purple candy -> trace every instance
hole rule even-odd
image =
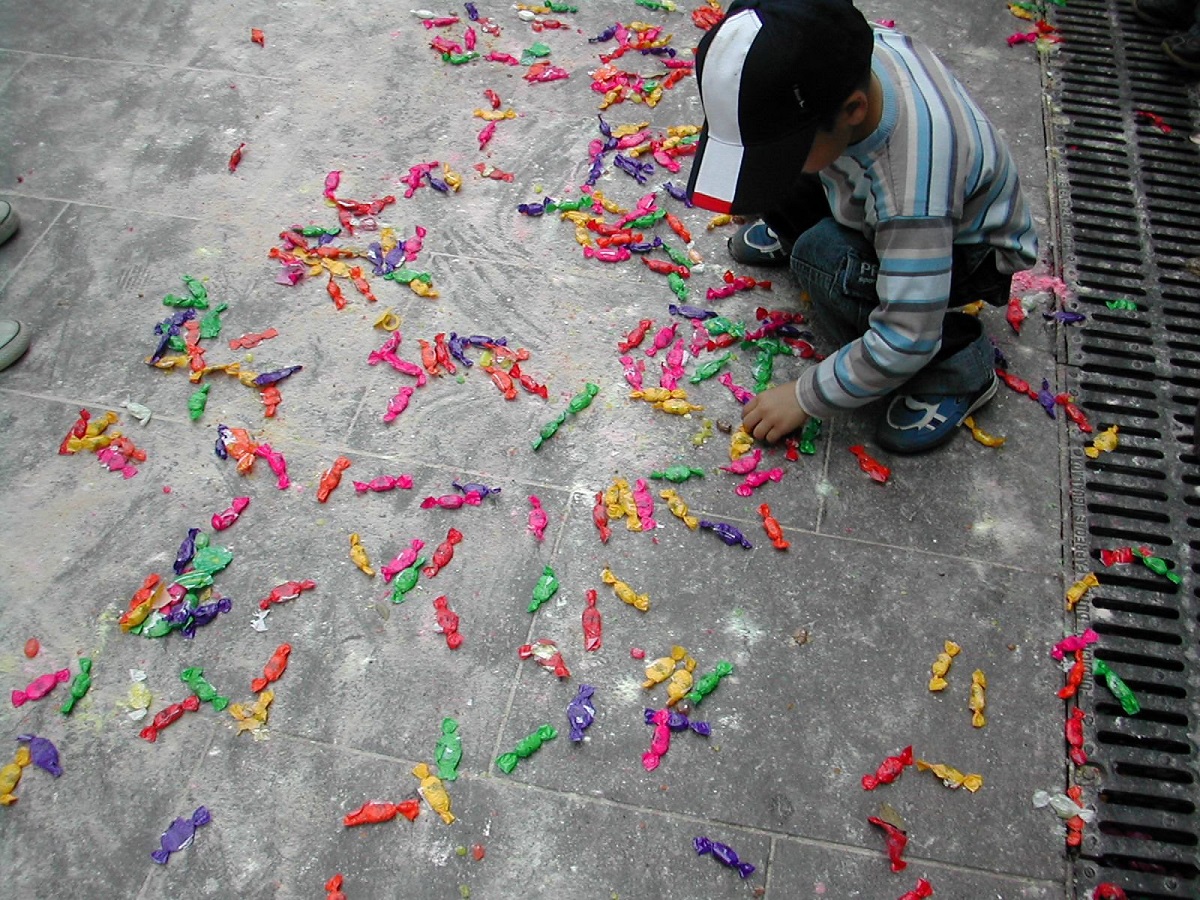
[[[612,133],[611,128],[601,115],[597,116],[599,123],[599,129],[602,135],[607,138],[612,138]],[[614,34],[615,32],[615,26],[614,28]]]
[[[1061,310],[1052,313],[1048,312],[1042,314],[1044,318],[1050,320],[1055,320],[1064,324],[1077,324],[1086,321],[1087,317],[1083,314],[1078,312],[1065,310]]]
[[[404,242],[400,241],[397,246],[387,253],[384,259],[384,267],[387,272],[391,272],[405,261],[406,249]]]
[[[653,173],[654,169],[653,165],[648,163],[639,163],[635,160],[623,154],[617,153],[614,157],[614,162],[617,167],[633,177],[640,184],[646,183],[648,175]]]
[[[570,741],[579,742],[583,740],[585,730],[594,722],[596,710],[591,700],[595,690],[593,686],[581,683],[576,696],[568,705],[566,712],[570,727]]]
[[[737,870],[742,878],[746,878],[755,871],[755,866],[740,861],[736,852],[726,844],[712,841],[701,835],[693,839],[693,845],[696,851],[700,855],[710,854],[721,863]]]
[[[28,743],[32,763],[57,778],[63,774],[63,770],[60,766],[58,750],[50,740],[31,734],[25,734],[17,736],[16,741]]]
[[[1047,379],[1043,379],[1041,388],[1038,392],[1037,399],[1050,418],[1056,419],[1056,407],[1055,396],[1051,390]]]
[[[585,183],[589,185],[594,185],[600,178],[604,171],[604,161],[602,156],[597,156],[591,166],[588,177]]]
[[[195,810],[190,819],[177,818],[161,836],[161,848],[151,852],[151,857],[156,863],[166,864],[171,854],[189,846],[194,840],[196,829],[205,825],[211,821],[211,815],[205,807],[201,806]]]
[[[466,339],[459,337],[456,332],[450,332],[447,341],[448,347],[452,356],[463,365],[469,368],[473,366],[473,363],[465,354]]]
[[[522,203],[517,206],[517,210],[523,214],[531,217],[535,217],[543,215],[545,211],[545,202],[537,202],[535,203]]]
[[[464,4],[469,20],[474,22],[479,20],[479,13],[477,8],[474,3],[468,2]]]
[[[490,487],[481,483],[470,483],[462,484],[456,481],[452,481],[452,486],[464,494],[477,493],[481,499],[493,494],[499,494],[502,489]]]
[[[173,567],[176,575],[182,575],[195,553],[195,540],[199,532],[199,528],[189,528],[187,536],[181,544],[176,557]],[[218,446],[223,452],[224,448],[219,440]]]
[[[302,370],[303,365],[295,365],[270,372],[263,373],[257,376],[254,380],[254,384],[261,387],[277,383],[287,378],[291,375]]]
[[[587,39],[591,43],[603,43],[612,39],[616,34],[619,25],[613,25],[603,31],[595,37]]]
[[[707,310],[691,305],[683,305],[669,304],[668,309],[669,313],[673,315],[679,315],[690,319],[701,320],[717,317],[718,314],[714,311]]]
[[[463,339],[465,345],[481,347],[485,347],[490,344],[501,346],[507,346],[507,337],[492,337],[485,335],[472,335]]]
[[[643,253],[650,252],[662,246],[663,243],[660,237],[656,236],[652,241],[648,241],[636,242],[625,245],[633,253]]]
[[[742,533],[741,531],[731,524],[701,520],[699,523],[700,527],[715,532],[728,546],[739,544],[746,549],[752,549],[753,545]]]
[[[431,187],[443,193],[448,193],[450,189],[449,185],[443,180],[427,172],[427,179]]]

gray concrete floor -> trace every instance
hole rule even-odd
[[[891,483],[871,483],[846,448],[871,439],[873,410],[827,420],[816,457],[768,455],[787,475],[749,499],[735,495],[724,434],[696,447],[702,416],[735,421],[739,407],[715,381],[692,390],[705,412],[679,419],[629,399],[614,344],[642,317],[668,321],[666,283],[635,262],[608,266],[583,259],[567,222],[518,216],[517,203],[578,194],[600,97],[588,88],[602,48],[584,40],[618,19],[666,23],[684,55],[700,36],[686,12],[657,13],[628,2],[584,2],[567,29],[534,34],[506,3],[478,3],[504,30],[481,45],[513,54],[542,39],[571,78],[533,86],[501,64],[442,65],[409,8],[315,2],[78,4],[0,2],[0,107],[8,148],[0,160],[0,196],[18,207],[22,229],[0,252],[0,315],[22,318],[36,333],[27,358],[0,376],[0,671],[11,690],[90,656],[95,685],[68,719],[57,711],[65,692],[0,713],[0,735],[40,734],[58,744],[64,775],[25,770],[16,804],[0,810],[0,881],[14,897],[320,897],[325,879],[342,871],[347,897],[508,898],[898,897],[925,876],[942,898],[1058,898],[1068,895],[1062,824],[1029,797],[1065,783],[1060,675],[1047,650],[1064,634],[1061,459],[1072,434],[1027,400],[1004,390],[979,418],[1008,443],[991,451],[966,436],[924,458],[890,458]],[[436,301],[374,277],[375,307],[344,283],[349,307],[336,312],[319,279],[281,287],[268,251],[291,224],[336,222],[321,193],[326,172],[342,170],[341,197],[400,196],[409,166],[437,158],[464,174],[462,191],[445,197],[425,187],[380,216],[402,236],[428,228],[419,267],[434,275]],[[1004,44],[1017,24],[1000,4],[863,4],[931,43],[958,72],[1010,139],[1051,256],[1039,67],[1033,50]],[[116,621],[148,573],[168,574],[181,538],[241,494],[252,499],[240,522],[213,539],[235,555],[214,586],[234,607],[191,639],[128,636]],[[549,386],[549,397],[505,401],[478,367],[421,387],[396,423],[380,421],[389,396],[411,380],[365,359],[386,335],[370,326],[383,306],[403,317],[402,357],[439,332],[501,334],[531,353],[525,369]],[[298,363],[275,419],[264,419],[257,392],[216,374],[204,417],[189,421],[184,375],[146,367],[165,293],[179,293],[186,272],[229,308],[207,360],[263,371]],[[591,497],[618,475],[632,481],[676,462],[703,468],[707,477],[678,487],[694,513],[740,524],[756,545],[750,552],[688,530],[658,503],[659,529],[597,539]],[[235,734],[233,717],[204,705],[146,743],[125,710],[132,668],[146,671],[152,715],[189,694],[177,675],[193,665],[234,702],[252,702],[249,684],[281,642],[293,646],[263,740]],[[679,643],[707,670],[727,659],[736,670],[697,711],[713,735],[678,734],[657,772],[640,766],[651,736],[642,708],[663,705],[664,690],[645,691],[633,646],[657,658]],[[366,801],[414,797],[413,765],[432,758],[443,716],[458,719],[464,748],[449,827],[426,807],[417,820],[345,829],[340,818]],[[377,567],[417,537],[432,551],[452,525],[464,534],[450,565],[393,607],[387,586],[352,565],[347,535],[357,532]],[[93,455],[54,452],[80,410],[111,411],[149,458],[131,480],[103,470]],[[993,309],[985,322],[1022,376],[1055,381],[1058,334],[1032,317],[1018,340]],[[212,452],[218,422],[244,428],[286,455],[294,486],[281,492],[263,461],[244,477]],[[920,757],[984,776],[980,792],[948,791],[931,775],[908,770],[896,784],[867,794],[858,780],[909,743]],[[611,124],[648,121],[655,130],[700,120],[694,82],[686,79],[653,109],[625,102],[604,113]],[[694,297],[720,281],[727,230],[659,195],[689,225],[707,268],[691,280]],[[160,867],[148,858],[169,822],[203,804],[213,815],[191,846]],[[870,817],[886,801],[908,824],[908,870],[893,875]],[[421,497],[449,493],[455,477],[503,487],[478,508],[422,510]],[[559,642],[573,675],[562,683],[517,657],[517,647],[539,636]],[[598,717],[582,744],[567,741],[564,709],[581,682],[594,685]],[[309,577],[319,587],[269,614],[265,634],[249,627],[257,601],[280,582]],[[589,381],[600,396],[535,454],[530,439]],[[492,761],[545,722],[561,734],[507,776]],[[483,153],[475,144],[486,87],[517,111]],[[748,880],[692,851],[697,834],[726,843],[758,868]],[[720,301],[726,315],[750,319],[757,304],[794,308],[795,292],[782,278],[774,291]],[[588,588],[599,590],[604,648],[584,653],[579,620]],[[436,630],[432,599],[443,593],[460,616],[465,645],[452,653]],[[930,664],[948,637],[962,645],[944,694],[926,690]],[[646,614],[620,603],[598,576],[605,565],[653,601]],[[966,704],[972,670],[988,675],[988,725],[974,730]],[[348,482],[405,472],[413,490],[358,496]],[[341,454],[353,462],[328,504],[314,501],[318,477]],[[599,184],[611,198],[630,205],[648,190],[614,169]],[[525,607],[546,564],[563,586],[534,616]],[[769,501],[792,547],[772,550],[755,510]],[[274,326],[280,336],[250,352],[229,350],[227,339]],[[531,493],[550,515],[544,543],[525,528]],[[143,428],[119,405],[132,399],[155,412]],[[515,173],[512,183],[481,179],[477,161]],[[749,355],[738,354],[734,379],[752,384]],[[794,377],[804,362],[782,359],[775,377]],[[226,161],[242,141],[246,157],[234,175]],[[487,849],[482,862],[455,851],[477,843]],[[21,649],[31,635],[43,646],[33,661]]]

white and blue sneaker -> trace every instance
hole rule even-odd
[[[727,242],[728,249],[732,258],[740,264],[767,267],[777,267],[787,265],[790,254],[790,248],[785,248],[774,230],[767,226],[765,222],[760,221],[741,227]]]
[[[999,381],[994,372],[987,384],[976,392],[964,395],[900,394],[892,397],[876,429],[876,442],[885,449],[897,453],[919,453],[939,447],[953,437],[965,418],[989,402],[997,391]]]

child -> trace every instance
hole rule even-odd
[[[706,118],[688,187],[695,204],[717,212],[761,214],[764,220],[744,227],[730,241],[730,252],[739,263],[787,264],[812,302],[812,318],[841,348],[790,384],[771,388],[747,403],[742,424],[757,440],[777,441],[816,417],[888,398],[875,435],[879,445],[894,452],[920,452],[942,445],[954,435],[963,419],[991,399],[997,388],[992,348],[977,318],[952,309],[980,299],[996,305],[1007,304],[1012,273],[1037,262],[1037,240],[1009,150],[958,81],[923,45],[891,29],[873,29],[848,0],[734,0],[725,18],[701,40],[697,61],[699,87]]]

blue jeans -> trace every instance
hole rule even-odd
[[[862,336],[869,328],[869,316],[878,305],[876,286],[878,259],[873,247],[861,233],[841,226],[829,216],[800,233],[791,249],[790,266],[795,279],[811,300],[811,316],[814,326],[840,347]],[[977,318],[951,309],[945,313],[941,347],[932,360],[903,386],[904,394],[963,395],[980,390],[993,379],[994,359],[993,347]],[[994,305],[1006,305],[1012,278],[996,271],[994,249],[984,246],[956,248],[950,302],[951,308],[982,299]]]

